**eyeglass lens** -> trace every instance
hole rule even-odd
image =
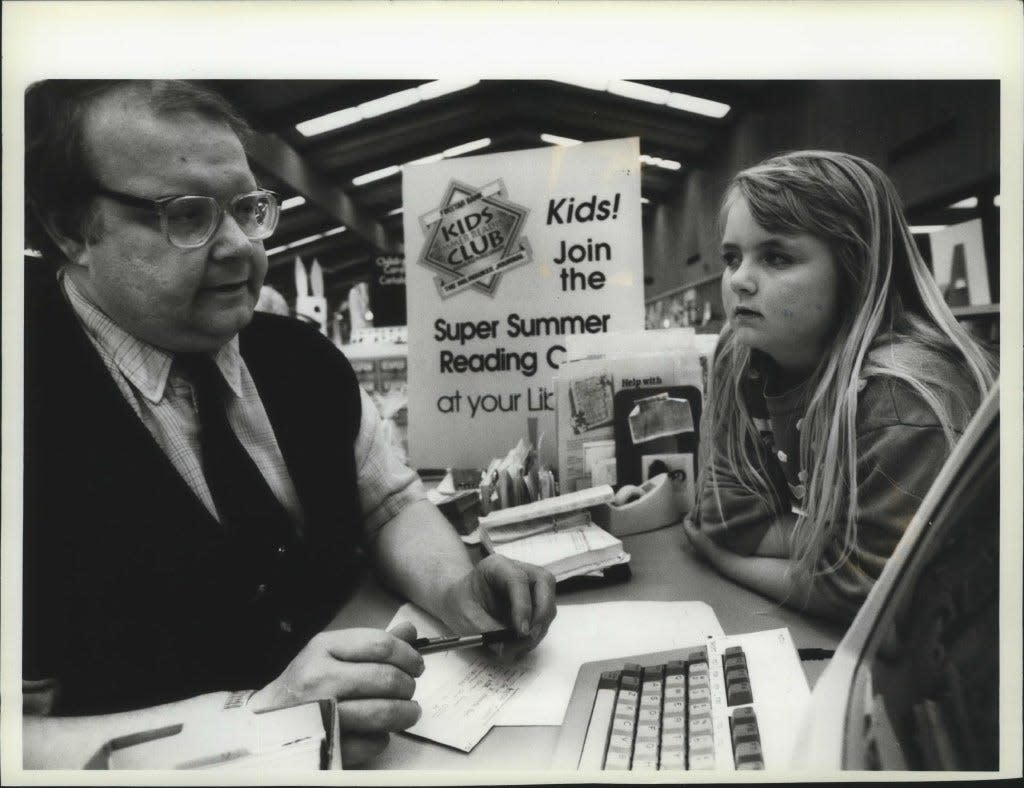
[[[221,218],[221,209],[216,200],[205,196],[181,196],[165,204],[166,229],[169,240],[179,247],[192,248],[205,244],[218,228]],[[252,240],[260,240],[269,236],[276,228],[279,212],[277,202],[273,194],[261,192],[240,195],[233,199],[228,208],[229,213],[245,235]]]

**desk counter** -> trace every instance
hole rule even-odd
[[[626,582],[558,592],[558,604],[636,600],[665,601],[704,601],[713,608],[726,635],[758,630],[788,627],[798,648],[834,649],[843,634],[843,626],[797,613],[731,582],[698,559],[685,547],[681,524],[624,538],[625,547],[631,555],[632,578]],[[502,770],[529,771],[547,768],[554,752],[558,729],[550,726],[496,727],[468,754],[404,734],[394,735],[388,749],[369,766],[380,769]],[[333,626],[386,626],[401,602],[371,581],[364,583],[357,596],[336,616]],[[812,686],[825,663],[808,662],[804,664]]]

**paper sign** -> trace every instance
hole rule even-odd
[[[950,226],[930,234],[930,240],[934,273],[947,304],[952,307],[987,304],[991,303],[987,264],[985,255],[981,219],[974,220]]]
[[[412,464],[418,467],[484,467],[528,434],[528,419],[537,418],[543,459],[550,465],[556,464],[553,375],[564,359],[566,336],[595,336],[644,327],[639,140],[634,138],[453,159],[403,169],[403,195],[409,354],[409,447]]]

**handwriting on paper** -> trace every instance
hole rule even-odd
[[[468,752],[483,738],[492,726],[492,720],[501,708],[515,693],[527,669],[513,664],[505,664],[487,656],[474,652],[450,652],[425,656],[426,670],[418,680],[414,698],[423,708],[422,718],[407,732]]]

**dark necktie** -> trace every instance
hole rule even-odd
[[[295,529],[284,508],[272,492],[265,478],[240,442],[227,420],[226,405],[227,384],[212,358],[205,354],[179,354],[175,361],[193,384],[201,430],[200,436],[203,472],[209,487],[222,525],[230,531],[245,534],[245,540],[263,549],[288,544],[294,539]]]

